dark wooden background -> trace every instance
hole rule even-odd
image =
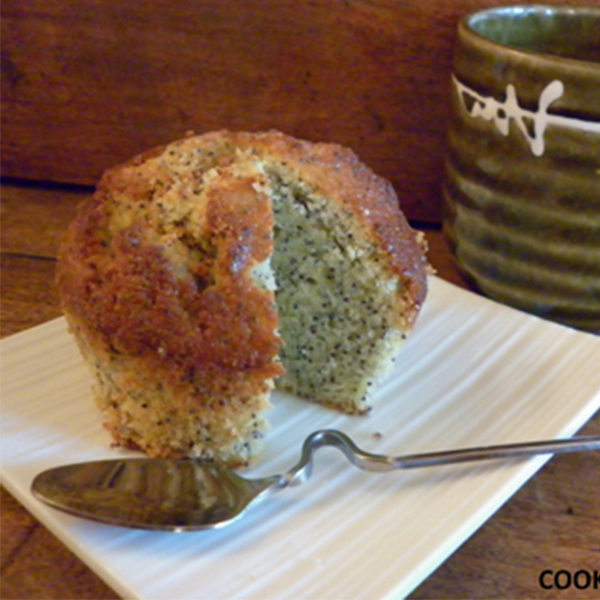
[[[440,183],[452,48],[457,21],[462,14],[487,6],[515,3],[505,0],[188,0],[2,0],[2,176],[11,178],[93,185],[103,170],[145,149],[178,138],[189,130],[203,132],[220,128],[251,130],[277,128],[296,137],[341,143],[354,149],[375,171],[391,180],[410,219],[439,222],[441,214]],[[600,5],[600,0],[578,0],[579,4]]]

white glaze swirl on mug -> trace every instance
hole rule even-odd
[[[504,101],[499,101],[492,97],[485,97],[463,84],[453,74],[452,79],[463,107],[471,117],[484,119],[486,121],[493,121],[499,132],[506,136],[509,132],[510,121],[513,120],[530,145],[530,149],[535,156],[543,156],[545,149],[544,133],[549,124],[600,134],[600,123],[561,116],[547,113],[549,106],[564,94],[564,85],[562,81],[555,80],[548,84],[541,93],[538,105],[538,110],[534,112],[522,108],[519,104],[515,87],[510,83],[506,88],[506,97]],[[526,118],[533,123],[533,134],[526,125]],[[466,100],[467,96],[472,102],[472,107],[468,108]]]

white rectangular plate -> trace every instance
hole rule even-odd
[[[253,508],[241,521],[221,530],[179,534],[128,530],[84,521],[50,509],[31,497],[29,486],[37,472],[59,464],[128,455],[112,448],[91,399],[89,375],[61,318],[2,341],[2,478],[8,490],[123,597],[151,599],[218,598],[398,598],[406,596],[544,464],[546,457],[435,468],[381,475],[362,472],[350,465],[336,449],[319,450],[313,476],[305,485],[284,491]],[[428,300],[413,335],[399,354],[395,372],[379,391],[368,417],[345,417],[276,393],[264,460],[249,476],[282,472],[296,462],[304,436],[319,428],[337,428],[351,435],[358,444],[371,452],[398,454],[498,443],[570,436],[600,408],[600,338],[531,317],[433,278]]]

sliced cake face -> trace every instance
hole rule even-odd
[[[57,279],[67,320],[96,378],[96,398],[116,443],[140,449],[152,456],[196,456],[219,459],[233,466],[246,464],[259,453],[266,428],[265,412],[273,384],[304,398],[352,414],[368,411],[370,392],[387,371],[401,343],[416,321],[426,290],[425,260],[418,236],[407,224],[391,186],[376,176],[349,151],[336,145],[302,142],[275,132],[260,134],[219,132],[185,139],[147,153],[107,172],[93,197],[83,205],[60,252]]]
[[[363,413],[369,409],[369,398],[376,382],[386,374],[405,334],[398,303],[399,279],[383,266],[384,257],[359,228],[352,214],[346,216],[340,208],[295,182],[274,181],[273,203],[275,212],[275,252],[272,260],[277,286],[276,296],[280,322],[280,332],[284,342],[280,356],[287,372],[276,380],[277,386],[301,397],[350,413]]]

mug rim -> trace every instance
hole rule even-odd
[[[524,13],[537,14],[549,13],[565,15],[576,15],[590,16],[596,18],[600,21],[600,7],[580,5],[579,6],[569,5],[520,4],[497,6],[472,12],[465,15],[459,20],[459,29],[477,38],[479,42],[487,45],[489,49],[499,49],[532,58],[567,65],[576,65],[600,71],[600,62],[581,58],[568,57],[541,51],[511,45],[491,39],[474,28],[475,22],[485,18],[489,15],[502,15],[520,11]]]

